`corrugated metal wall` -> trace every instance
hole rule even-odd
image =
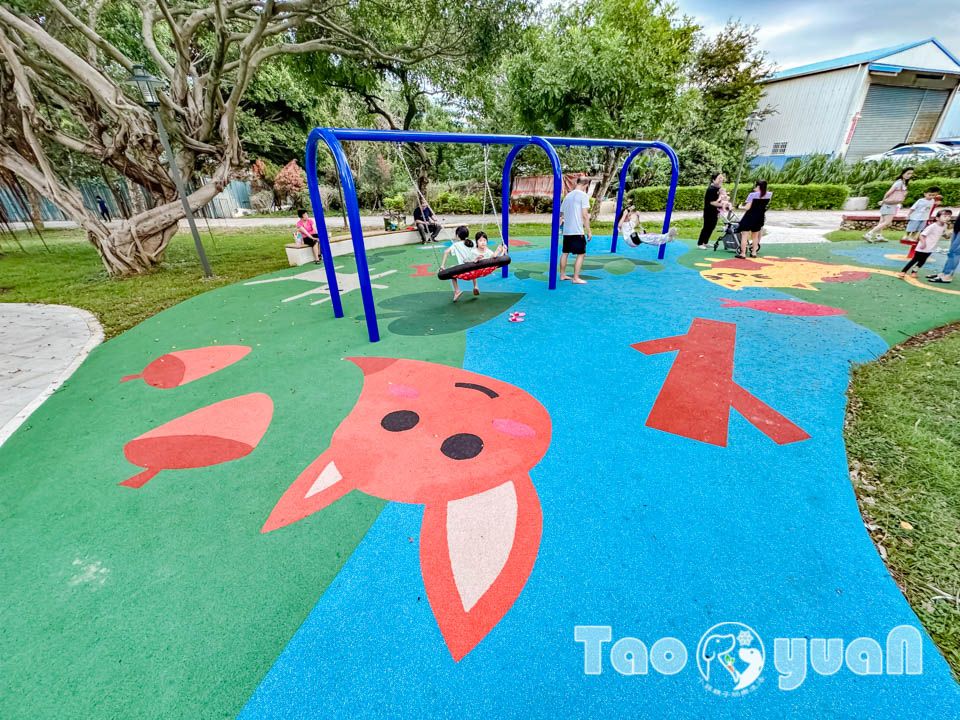
[[[779,110],[778,114],[766,118],[757,131],[758,155],[771,155],[775,143],[788,143],[782,154],[795,156],[816,153],[832,154],[837,151],[837,144],[847,126],[847,112],[854,94],[862,88],[863,79],[857,66],[833,71],[768,83],[760,106],[770,105]]]
[[[925,142],[929,140],[949,96],[949,91],[871,84],[861,111],[861,115],[846,155],[846,161],[854,162],[868,155],[884,152],[900,142]]]
[[[249,208],[250,183],[245,181],[233,181],[204,208],[196,215],[208,218],[234,218],[238,208]],[[104,199],[113,219],[125,217],[110,190],[102,181],[96,179],[79,182],[76,186],[81,193],[85,206],[93,212],[98,213],[96,199],[98,195]],[[12,222],[30,222],[28,208],[23,208],[6,189],[0,187],[0,200]],[[45,198],[42,198],[41,214],[44,221],[61,221],[69,219],[58,207]],[[130,208],[130,198],[128,185],[122,177],[117,187]],[[133,186],[136,192],[141,192],[140,186]]]

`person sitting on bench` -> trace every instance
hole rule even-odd
[[[421,244],[428,242],[436,242],[438,236],[442,230],[442,226],[438,223],[432,210],[424,198],[414,211],[414,219],[416,227],[421,237]]]
[[[319,241],[316,229],[313,220],[307,216],[307,211],[303,209],[298,211],[298,219],[297,227],[300,234],[300,242],[311,247],[315,258],[315,264],[321,264],[319,253]]]

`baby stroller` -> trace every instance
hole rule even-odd
[[[715,242],[713,248],[715,252],[722,241],[725,250],[737,253],[740,251],[741,235],[738,230],[739,219],[731,211],[724,220],[723,228],[719,231],[723,234]]]

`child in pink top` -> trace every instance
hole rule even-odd
[[[298,211],[298,218],[297,227],[299,232],[298,243],[307,245],[312,248],[315,259],[315,264],[321,264],[319,253],[319,241],[314,222],[307,214],[306,210],[302,209]]]
[[[942,209],[936,213],[936,220],[925,228],[920,234],[913,258],[907,263],[899,274],[902,279],[911,271],[915,277],[919,269],[936,249],[937,245],[952,217],[952,212],[948,209]]]

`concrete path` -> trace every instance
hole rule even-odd
[[[103,331],[97,319],[89,312],[69,306],[13,303],[0,303],[0,417],[0,444],[4,443],[13,433],[77,368],[93,348],[103,341]]]
[[[764,241],[771,244],[791,242],[824,242],[824,233],[839,229],[843,211],[825,210],[785,211],[768,211],[767,216],[767,235]],[[273,217],[269,218],[240,218],[199,220],[199,225],[202,230],[208,225],[213,228],[295,227],[296,217]],[[551,214],[518,214],[511,214],[512,222],[537,223],[550,223]],[[481,215],[451,215],[441,216],[448,223],[458,222],[472,226],[481,224],[485,219]],[[383,220],[381,214],[368,214],[360,217],[364,228],[383,228]],[[662,220],[663,212],[640,212],[641,222],[654,225]],[[342,215],[331,212],[325,217],[330,228],[346,228]],[[75,223],[67,221],[49,221],[44,226],[50,229],[71,229],[76,227]],[[678,211],[673,214],[673,219],[700,218],[700,211]],[[613,213],[600,213],[599,220],[609,222],[613,220]],[[180,221],[180,231],[189,231],[186,221]],[[24,223],[12,223],[14,229],[24,229]],[[485,218],[489,225],[492,221],[492,215]]]

